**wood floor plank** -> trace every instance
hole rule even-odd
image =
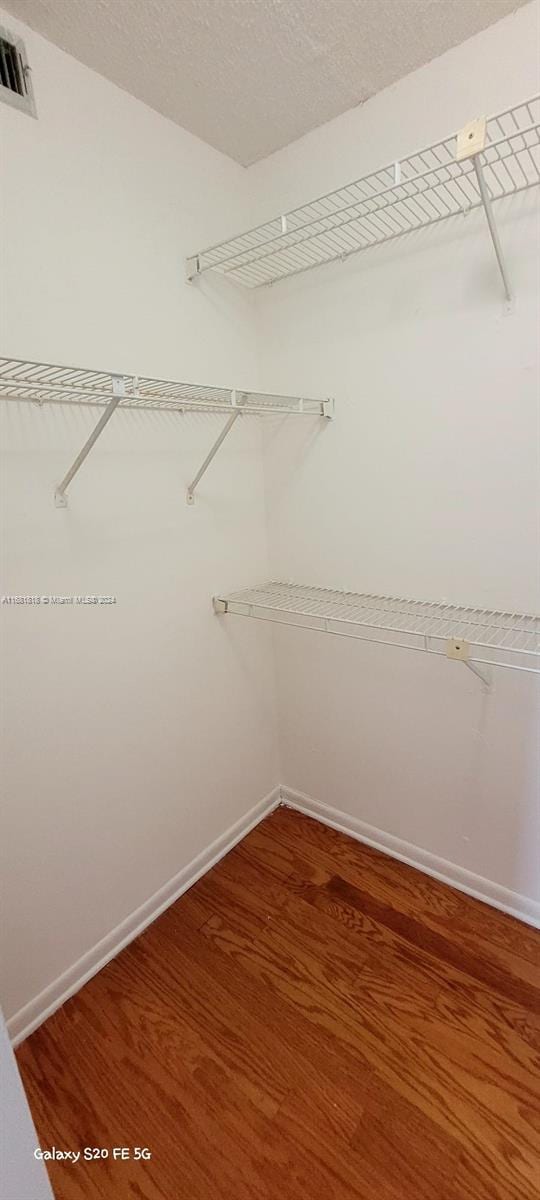
[[[537,932],[514,918],[500,913],[439,881],[393,859],[369,846],[289,809],[281,808],[264,825],[260,836],[268,835],[272,820],[272,842],[278,841],[285,846],[298,844],[298,835],[293,835],[297,822],[301,822],[302,852],[316,867],[324,869],[333,855],[340,865],[336,874],[380,901],[446,935],[470,951],[484,956],[488,950],[490,960],[538,987],[538,965]]]
[[[200,927],[209,918],[223,911],[227,912],[229,921],[247,936],[256,936],[278,913],[287,900],[289,895],[282,881],[277,879],[264,868],[252,866],[251,862],[230,854],[209,872],[187,896],[182,912],[190,911]],[[190,910],[192,903],[196,905],[198,912]]]
[[[174,1046],[174,1017],[164,1017],[161,1011],[159,1023],[147,1020],[135,1047],[129,1049],[118,1036],[109,1037],[105,1059],[95,1037],[79,1036],[72,1050],[72,1069],[85,1080],[85,1087],[93,1097],[103,1096],[112,1121],[103,1144],[141,1144],[141,1133],[145,1135],[145,1143],[159,1154],[159,1181],[163,1170],[169,1188],[155,1193],[161,1197],[177,1194],[173,1189],[176,1170],[182,1177],[182,1196],[189,1196],[201,1189],[209,1194],[215,1176],[220,1180],[218,1195],[235,1194],[246,1198],[267,1197],[267,1190],[257,1167],[257,1157],[262,1151],[267,1117],[247,1101],[233,1073],[224,1071],[210,1058],[203,1060],[196,1071],[189,1071],[180,1046]],[[134,1164],[107,1164],[109,1181],[115,1181],[108,1194],[116,1195],[117,1178],[137,1179],[142,1169]],[[109,1033],[114,1034],[118,1019],[111,1006],[108,1023]],[[92,1130],[84,1126],[85,1144],[94,1144]],[[211,1143],[214,1163],[209,1163],[206,1148]],[[153,1167],[145,1167],[145,1175],[153,1179]],[[132,1082],[127,1092],[123,1081],[127,1078]]]
[[[413,941],[407,940],[407,925],[403,931],[404,936],[389,924],[380,924],[362,908],[347,903],[345,898],[328,889],[329,878],[319,884],[311,883],[310,869],[303,867],[302,875],[292,874],[287,881],[287,889],[292,891],[310,905],[333,919],[339,927],[342,936],[359,940],[363,948],[367,948],[371,958],[380,962],[391,961],[396,971],[414,969],[416,987],[430,990],[435,983],[445,996],[463,996],[466,1002],[474,1005],[476,996],[489,998],[497,1010],[495,1025],[500,1021],[503,1029],[510,1024],[524,1033],[525,1023],[530,1027],[529,1042],[533,1039],[533,1021],[540,1031],[540,1018],[530,1010],[485,986],[475,978],[471,978],[465,970],[466,960],[456,965],[447,958],[441,959]]]
[[[537,933],[391,859],[290,810],[278,809],[19,1048],[18,1058],[42,1146],[151,1145],[151,1163],[54,1164],[50,1174],[59,1200],[290,1200],[538,1200],[540,1172],[540,938]]]
[[[137,989],[142,982],[154,998],[155,1003],[172,1009],[175,1014],[176,1025],[184,1039],[186,1025],[195,1034],[199,1034],[231,1075],[239,1074],[246,1080],[245,1087],[257,1100],[258,1106],[273,1113],[290,1088],[294,1062],[284,1047],[277,1047],[275,1035],[268,1032],[254,1005],[247,1012],[235,996],[236,979],[229,969],[220,973],[205,952],[206,948],[182,921],[180,935],[169,925],[155,932],[150,945],[129,947],[125,962],[117,964],[122,983]]]
[[[454,1140],[444,1135],[439,1126],[412,1104],[397,1097],[396,1093],[381,1081],[377,1081],[370,1093],[363,1116],[353,1138],[353,1147],[358,1156],[360,1169],[369,1195],[381,1200],[401,1200],[405,1197],[414,1197],[418,1200],[440,1200],[446,1182],[454,1180],[459,1164],[459,1147]]]
[[[346,1103],[337,1101],[330,1096],[312,1091],[299,1090],[290,1094],[274,1119],[268,1132],[269,1152],[266,1168],[267,1177],[275,1195],[287,1197],[292,1194],[296,1197],[308,1200],[319,1196],[329,1200],[370,1200],[360,1165],[360,1157],[353,1147],[351,1125],[361,1114],[363,1107],[350,1108]]]
[[[203,1019],[200,1005],[196,1017],[181,1000],[181,986],[175,986],[173,995],[167,991],[161,978],[153,973],[148,974],[138,956],[133,972],[122,963],[122,991],[109,973],[102,988],[88,992],[80,1006],[81,1014],[87,1026],[98,1038],[113,1034],[116,1040],[143,1060],[151,1043],[163,1059],[178,1058],[195,1078],[233,1078],[248,1107],[252,1105],[266,1117],[274,1116],[290,1086],[289,1076],[272,1058],[252,1052],[252,1045],[244,1031],[237,1033],[233,1027],[237,1013],[222,1014],[220,1021]],[[259,1030],[252,1021],[249,1032],[252,1039]],[[127,997],[125,988],[132,981]],[[215,988],[214,1001],[220,997]]]
[[[203,967],[207,977],[218,990],[218,994],[228,993],[235,1010],[238,1029],[249,1030],[252,1041],[251,1025],[255,1013],[259,1026],[258,1048],[275,1061],[286,1073],[290,1089],[297,1088],[308,1094],[322,1082],[329,1094],[336,1090],[347,1099],[354,1111],[363,1107],[367,1083],[372,1075],[368,1065],[343,1056],[330,1042],[324,1030],[307,1020],[257,974],[245,971],[226,954],[216,951],[215,932],[211,924],[207,922],[197,943],[191,931],[182,926],[176,935],[168,928],[165,936],[164,952],[169,958],[172,951],[169,942],[174,940],[174,955],[180,963],[185,963],[186,990],[198,986],[200,976],[187,977],[187,971],[192,972],[193,966]],[[180,1000],[190,1002],[180,983]],[[220,1000],[220,1007],[225,1008],[227,1003]],[[245,945],[252,944],[245,938]]]
[[[504,967],[487,953],[477,955],[416,917],[409,916],[389,905],[382,903],[367,892],[351,885],[338,875],[333,875],[328,884],[328,890],[349,906],[367,914],[380,925],[384,925],[400,935],[404,939],[440,960],[458,968],[474,979],[486,984],[508,998],[536,1012],[540,1012],[540,974],[537,968],[530,971],[530,981]]]
[[[256,948],[242,944],[241,938],[216,925],[211,932],[216,946],[222,953],[232,955],[236,963],[257,976],[323,1031],[334,1051],[357,1059],[362,1070],[370,1064],[400,1098],[416,1106],[424,1116],[433,1119],[443,1133],[468,1148],[474,1142],[477,1160],[481,1161],[484,1174],[490,1174],[494,1158],[501,1159],[500,1171],[519,1173],[524,1198],[536,1200],[540,1145],[523,1113],[504,1091],[504,1073],[494,1085],[469,1071],[469,1067],[447,1057],[437,1046],[437,1036],[427,1040],[423,1032],[415,1034],[401,1025],[390,1024],[384,1009],[375,1010],[370,999],[360,996],[354,1008],[345,996],[319,982],[316,998],[313,993],[313,979],[304,979],[297,965],[292,978],[287,960],[270,945],[267,934]]]
[[[487,1164],[505,1141],[514,1141],[516,1148],[516,1161],[524,1177],[523,1189],[531,1188],[538,1166],[538,1140],[512,1095],[503,1089],[509,1063],[501,1060],[494,1079],[471,1075],[463,1056],[455,1046],[449,1059],[440,1048],[439,1024],[434,1011],[424,1017],[425,1027],[418,1033],[407,1026],[402,1013],[400,1021],[388,1021],[388,1008],[360,989],[351,1012],[351,995],[346,982],[334,978],[330,983],[319,970],[315,1000],[313,977],[304,970],[302,959],[310,950],[304,943],[301,955],[295,952],[296,944],[283,927],[268,929],[255,945],[246,942],[216,919],[205,926],[201,932],[212,939],[214,945],[247,971],[253,973],[320,1027],[350,1053],[368,1061],[401,1096],[420,1107],[426,1116],[433,1113],[442,1130],[468,1147],[472,1130]],[[449,1080],[455,1109],[448,1111]],[[425,1036],[430,1022],[433,1026],[432,1038]]]

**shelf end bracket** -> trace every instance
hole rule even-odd
[[[199,254],[189,257],[185,260],[186,283],[192,283],[201,274]]]
[[[322,413],[323,417],[329,420],[334,419],[335,415],[335,401],[333,397],[330,397],[322,401]]]

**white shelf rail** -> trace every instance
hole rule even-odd
[[[489,686],[490,677],[484,668],[501,667],[540,674],[540,617],[366,594],[361,594],[275,582],[270,582],[257,587],[215,597],[213,603],[215,612],[258,619],[316,631],[446,656],[461,661]]]
[[[67,507],[66,490],[110,419],[117,409],[172,411],[182,414],[189,411],[220,412],[229,414],[229,420],[213,445],[202,466],[187,489],[187,501],[192,505],[196,488],[239,415],[251,414],[333,418],[334,412],[333,399],[317,399],[230,389],[72,367],[40,363],[0,357],[0,399],[30,402],[38,406],[50,403],[94,407],[104,409],[97,424],[72,465],[55,491],[56,507]]]
[[[424,228],[484,206],[496,252],[497,242],[491,203],[540,183],[540,96],[536,96],[485,120],[485,143],[472,143],[469,155],[457,160],[458,135],[456,134],[228,240],[200,251],[187,259],[187,276],[189,280],[213,270],[247,287],[256,287],[274,282]],[[511,292],[497,253],[507,297]]]

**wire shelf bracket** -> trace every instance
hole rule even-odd
[[[496,115],[471,122],[464,130],[226,241],[201,250],[187,259],[186,271],[189,281],[200,277],[206,272],[217,272],[248,288],[257,288],[337,260],[343,260],[360,251],[483,207],[508,303],[511,299],[511,288],[493,213],[494,202],[540,184],[540,96],[535,96]]]
[[[228,420],[187,490],[187,502],[193,505],[196,488],[238,417],[247,415],[319,417],[333,419],[335,401],[244,391],[129,375],[5,358],[0,358],[0,399],[29,402],[40,407],[47,403],[93,407],[103,410],[95,427],[55,491],[55,505],[59,508],[67,508],[67,489],[115,412],[120,409],[172,411],[182,414],[192,411],[228,413]]]
[[[59,508],[66,508],[68,503],[66,490],[88,455],[114,413],[120,401],[125,395],[125,383],[122,376],[111,376],[111,383],[113,395],[95,428],[89,437],[72,465],[55,491],[55,505]]]
[[[248,394],[244,393],[237,394],[235,390],[231,393],[232,399],[232,406],[235,410],[230,416],[225,426],[212,446],[202,465],[188,487],[186,495],[186,503],[192,506],[195,502],[195,490],[239,416],[245,411],[245,406],[249,399]],[[298,400],[299,407],[295,415],[305,415],[306,411],[305,407],[306,403],[311,406],[308,415],[313,415],[312,404],[319,404],[319,415],[330,421],[334,416],[334,401],[331,397],[322,402]]]
[[[540,617],[368,594],[362,594],[276,582],[270,582],[260,586],[214,597],[213,606],[216,614],[242,616],[315,631],[444,656],[461,662],[480,679],[485,690],[491,690],[492,670],[495,666],[540,675]]]
[[[225,426],[211,448],[202,465],[191,482],[188,486],[186,497],[186,501],[188,505],[193,505],[195,501],[195,490],[236,421],[239,416],[241,411],[240,407],[236,407],[236,393],[233,391],[233,403],[236,409],[229,417]]]
[[[456,141],[456,162],[462,162],[468,159],[472,159],[480,196],[503,284],[507,305],[511,307],[513,299],[507,270],[494,216],[490,193],[485,178],[481,158],[481,154],[485,151],[487,123],[487,119],[483,117],[470,122],[458,133]]]

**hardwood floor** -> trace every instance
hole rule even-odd
[[[149,1147],[151,1160],[55,1162],[49,1168],[57,1200],[538,1200],[540,1193],[540,933],[293,811],[278,809],[19,1048],[18,1059],[43,1149]]]

